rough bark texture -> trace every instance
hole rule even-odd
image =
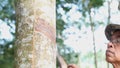
[[[56,34],[55,25],[56,20],[55,9],[55,0],[17,0],[16,3],[16,34],[15,51],[15,62],[16,60],[15,68],[56,68],[56,49],[55,42]]]

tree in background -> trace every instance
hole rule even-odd
[[[71,55],[70,52],[71,54],[71,51],[75,52],[71,49],[73,48],[69,48],[70,47],[64,44],[64,40],[68,39],[68,35],[73,34],[75,34],[75,32],[72,33],[72,32],[73,31],[64,33],[65,30],[70,28],[71,27],[75,27],[79,29],[80,31],[82,27],[85,26],[87,28],[91,28],[91,31],[93,35],[93,51],[95,51],[91,53],[90,51],[91,56],[89,57],[88,55],[89,60],[90,59],[94,57],[94,63],[95,68],[100,67],[97,64],[97,62],[99,62],[100,61],[101,62],[99,59],[100,59],[102,58],[98,58],[101,53],[98,51],[96,51],[96,47],[94,33],[97,29],[98,28],[101,26],[104,26],[109,23],[105,22],[101,21],[103,20],[99,21],[95,20],[95,15],[99,14],[98,13],[99,8],[103,7],[103,5],[108,1],[106,0],[98,0],[100,1],[92,0],[57,0],[57,8],[58,8],[56,12],[57,12],[57,40],[58,50],[64,58],[65,59],[66,59],[68,52]],[[73,15],[78,13],[78,12],[82,14],[82,16],[78,19],[73,21],[74,18],[77,18],[72,16]],[[72,59],[73,59],[78,58],[77,59],[79,58],[74,56],[74,58],[73,57],[72,55]],[[108,6],[108,13],[110,13],[109,10],[109,3]],[[72,51],[67,50],[67,47],[71,50]],[[77,64],[75,61],[72,61],[72,63],[76,63]],[[79,36],[80,39],[83,36]],[[72,13],[73,9],[75,12]],[[105,20],[109,21],[109,17],[108,19]],[[71,58],[69,58],[69,62],[71,59]],[[108,15],[108,17],[110,16],[112,15]],[[85,33],[87,32],[83,32],[83,34]],[[93,61],[92,59],[91,64]],[[61,25],[64,24],[64,26]],[[103,56],[102,59],[104,58]],[[86,59],[85,57],[84,60]],[[89,22],[88,20],[89,18]],[[74,44],[73,46],[75,46]],[[102,55],[104,55],[103,53]],[[99,60],[99,61],[96,61],[98,60]],[[67,51],[67,54],[66,52]],[[100,66],[100,63],[99,64]]]
[[[84,12],[86,13],[87,11],[89,15],[89,18],[91,29],[93,36],[93,40],[94,54],[94,60],[95,68],[98,68],[97,63],[98,61],[97,60],[96,47],[95,41],[95,37],[94,33],[95,29],[94,26],[95,28],[95,23],[100,23],[98,22],[93,22],[91,11],[92,13],[92,9],[94,13],[95,11],[95,9],[98,8],[103,5],[104,1],[102,0],[97,1],[93,0],[90,0],[87,5],[86,7],[84,3],[82,4],[84,5],[83,8],[84,9],[88,10]],[[86,16],[86,15],[85,14],[85,16]]]

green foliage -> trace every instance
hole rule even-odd
[[[56,42],[58,42],[59,45],[63,45],[63,41],[64,42],[62,39],[58,38],[57,37]]]
[[[11,19],[9,20],[14,20],[15,18],[15,12],[13,6],[14,8],[14,0],[0,0],[0,9],[1,7],[0,14],[0,19],[4,19],[3,20],[6,18]]]
[[[63,34],[63,31],[67,28],[73,26],[78,27],[76,28],[81,29],[81,28],[84,24],[86,27],[90,27],[91,24],[85,20],[87,16],[89,16],[88,14],[90,13],[91,9],[97,9],[101,6],[103,5],[104,1],[105,0],[56,0],[57,4],[56,5],[57,9],[56,11],[57,19],[56,23],[57,25],[56,29],[57,27],[57,47],[60,54],[61,54],[68,64],[70,63],[74,63],[77,64],[78,60],[78,55],[80,54],[73,52],[75,51],[71,49],[73,48],[67,47],[69,46],[64,45],[64,40],[67,38],[63,35],[67,35],[68,34]],[[78,8],[74,9],[82,14],[82,18],[81,18],[77,21],[71,21],[72,18],[74,18],[74,17],[70,17],[70,15],[68,14],[73,8],[73,6],[75,6]],[[97,22],[99,21],[96,22],[93,24],[95,27],[96,30],[98,26],[103,24],[103,22]],[[88,53],[84,59],[89,58],[95,57],[94,56],[94,54],[93,53],[89,53],[89,55]],[[62,18],[64,17],[62,16],[66,16],[66,20]],[[58,10],[60,9],[64,10],[62,11]]]
[[[14,48],[13,50],[14,40],[16,39],[14,39],[11,41],[4,38],[0,38],[0,42],[4,42],[2,43],[0,43],[0,68],[13,68],[14,66]],[[15,27],[14,29],[15,23],[15,15],[14,4],[14,0],[0,0],[0,19],[5,22],[2,23],[6,23],[10,28],[9,33],[10,31],[11,35],[13,35],[14,37],[15,33]]]
[[[64,28],[65,22],[61,19],[57,19],[56,27],[57,31],[57,35],[60,35],[58,34],[62,35],[62,31],[66,28]]]
[[[72,52],[71,52],[67,54],[66,53],[65,59],[68,64],[73,64],[71,63],[77,64],[78,62],[79,54],[74,52],[73,50]]]
[[[92,8],[95,8],[93,9],[98,8],[103,5],[103,4],[105,0],[82,0],[82,7],[83,11],[82,12],[83,16],[86,16],[86,12],[90,12]]]
[[[101,0],[90,0],[90,3],[88,4],[89,8],[98,8],[103,5],[103,2],[105,1]]]

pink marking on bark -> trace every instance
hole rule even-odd
[[[56,35],[55,28],[54,28],[51,26],[43,19],[38,18],[36,21],[38,23],[35,23],[35,30],[44,34],[52,41],[55,43],[56,39]]]

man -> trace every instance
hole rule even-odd
[[[106,27],[105,32],[105,34],[108,40],[110,41],[107,46],[106,55],[106,61],[112,64],[114,68],[120,68],[120,25],[114,24],[110,24]]]
[[[105,29],[105,33],[106,37],[109,41],[109,43],[107,45],[106,56],[106,60],[107,62],[112,64],[114,68],[120,68],[120,25],[118,24],[111,24],[107,25],[107,27]],[[67,68],[78,68],[75,64],[71,64],[67,66],[69,67]]]

